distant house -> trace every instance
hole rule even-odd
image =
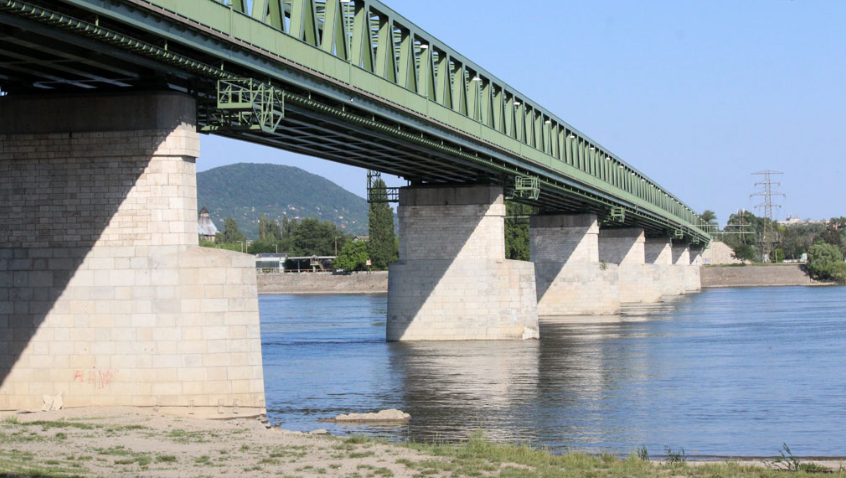
[[[207,209],[204,206],[199,213],[198,224],[198,233],[202,240],[214,242],[218,230],[213,222]]]

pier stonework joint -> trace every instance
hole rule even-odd
[[[505,260],[504,227],[505,206],[501,187],[484,185],[401,187],[398,208],[400,249],[398,262],[390,266],[386,333],[388,341],[429,340],[493,340],[538,338],[537,304],[534,267],[530,262]]]

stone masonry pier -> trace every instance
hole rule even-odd
[[[620,291],[618,277],[618,265],[599,262],[599,227],[596,215],[592,214],[576,215],[552,215],[532,216],[530,220],[530,235],[531,261],[535,266],[535,272],[538,302],[538,314],[543,316],[588,315],[614,315],[620,312]]]
[[[538,338],[538,320],[534,265],[528,262],[505,260],[504,223],[505,207],[502,188],[493,186],[439,187],[410,187],[400,189],[398,212],[400,249],[398,262],[390,266],[388,295],[387,336],[388,341],[411,340],[493,340]]]
[[[645,249],[646,263],[655,265],[655,275],[656,284],[659,289],[662,296],[675,296],[685,294],[684,271],[681,267],[674,265],[673,256],[673,246],[671,238],[667,237],[647,237],[645,243]]]
[[[601,229],[599,236],[599,260],[618,265],[620,299],[620,303],[652,303],[660,301],[662,293],[657,279],[658,269],[654,264],[646,264],[645,247],[645,235],[643,230],[638,228],[622,228],[618,229]]]
[[[255,271],[252,257],[225,251],[198,248],[195,159],[200,154],[193,98],[176,93],[144,93],[96,97],[0,98],[0,268],[0,409],[40,409],[43,396],[62,395],[65,406],[120,405],[172,408],[183,413],[229,413],[239,406],[241,415],[264,413],[264,398]]]

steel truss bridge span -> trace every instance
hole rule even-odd
[[[168,88],[186,92],[198,98],[198,119],[204,132],[240,139],[404,177],[414,184],[487,183],[500,184],[517,200],[539,206],[543,212],[594,212],[609,226],[642,226],[650,235],[671,236],[692,243],[707,243],[710,239],[697,213],[653,180],[536,103],[377,0],[0,0],[0,88],[9,94],[87,93]]]

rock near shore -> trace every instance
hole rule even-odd
[[[339,415],[332,419],[326,421],[343,422],[393,422],[406,421],[411,418],[410,414],[404,412],[396,409],[389,409],[387,410],[383,410],[376,413],[368,413],[360,414],[356,413],[344,414]]]

